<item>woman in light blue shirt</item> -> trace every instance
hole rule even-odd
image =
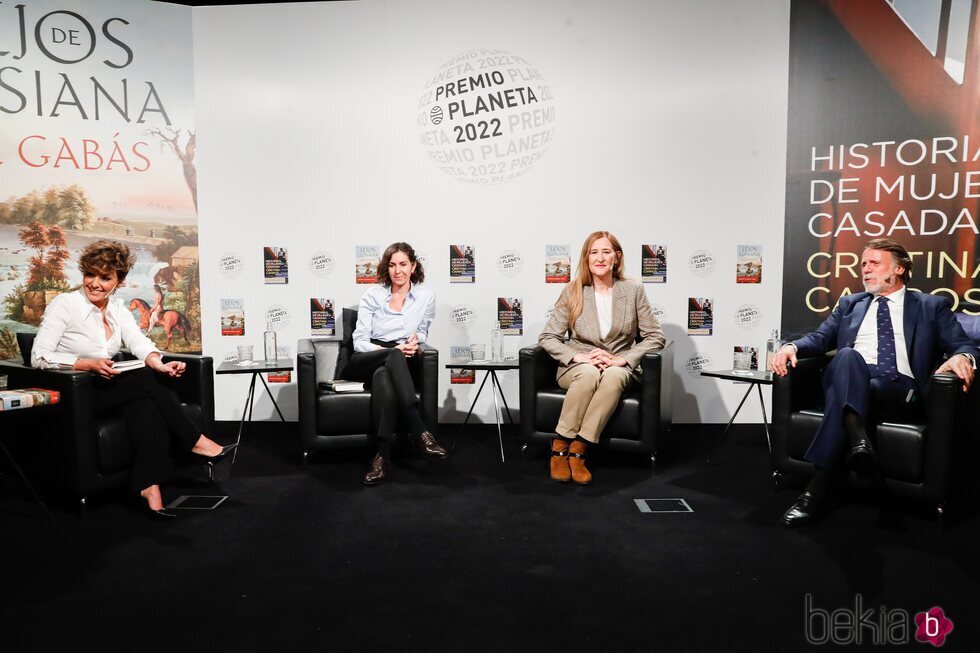
[[[383,407],[377,428],[378,449],[363,480],[365,485],[376,485],[385,481],[389,471],[391,443],[399,416],[405,419],[423,456],[444,460],[448,456],[423,421],[409,365],[417,365],[421,354],[420,345],[428,340],[428,331],[435,314],[435,296],[433,291],[421,284],[424,279],[423,266],[417,259],[414,249],[408,243],[396,242],[385,250],[378,267],[378,284],[365,293],[359,305],[357,324],[352,337],[355,352],[340,374],[343,378],[372,384],[374,399]]]

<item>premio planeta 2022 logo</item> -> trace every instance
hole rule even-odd
[[[416,118],[420,143],[428,156],[443,172],[464,183],[491,185],[505,183],[526,173],[544,156],[553,138],[555,123],[555,109],[550,86],[538,70],[522,57],[505,51],[481,49],[461,53],[441,66],[427,83],[418,103]]]

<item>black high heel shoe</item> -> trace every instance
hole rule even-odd
[[[151,519],[156,520],[166,521],[177,517],[176,513],[171,512],[164,509],[155,510],[148,508],[148,515]]]
[[[239,443],[232,443],[234,444],[224,445],[219,453],[213,456],[209,456],[192,452],[192,455],[201,462],[208,463],[215,463],[221,460],[234,451],[237,447]]]

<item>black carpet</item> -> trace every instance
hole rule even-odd
[[[926,651],[915,640],[914,614],[938,605],[955,625],[942,650],[980,651],[980,627],[974,619],[980,575],[979,517],[971,504],[952,506],[945,530],[939,531],[929,509],[875,495],[844,497],[827,519],[803,530],[787,530],[777,521],[799,490],[772,490],[762,430],[748,426],[736,431],[707,468],[703,456],[714,428],[677,427],[672,445],[652,472],[648,459],[599,452],[589,463],[597,482],[585,488],[548,481],[544,451],[532,448],[523,457],[513,439],[506,440],[508,461],[500,463],[495,430],[469,426],[447,462],[429,463],[403,451],[387,484],[365,489],[359,482],[370,456],[367,450],[312,456],[308,471],[301,470],[296,432],[269,424],[254,427],[232,470],[223,462],[216,487],[200,482],[201,471],[191,465],[164,490],[167,502],[182,494],[227,494],[230,499],[213,511],[182,511],[172,524],[146,520],[138,503],[118,494],[96,499],[83,521],[49,492],[50,521],[16,477],[7,473],[0,489],[0,652],[61,651],[68,647],[102,651],[728,651],[809,651],[805,597],[819,610],[854,610],[857,595],[878,622],[882,607],[895,619],[908,612],[907,648]],[[693,513],[642,513],[636,498],[684,498]],[[851,648],[873,650],[874,628],[839,630],[838,639],[860,631],[864,644]],[[810,638],[827,635],[820,613],[810,613]],[[443,427],[444,444],[455,427]]]

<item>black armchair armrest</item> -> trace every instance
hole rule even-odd
[[[419,390],[423,421],[431,428],[434,428],[438,423],[438,407],[439,355],[438,349],[427,343],[422,343],[418,346],[422,353],[421,358],[421,386]]]
[[[304,448],[310,448],[316,437],[316,413],[317,379],[316,359],[313,351],[297,353],[298,419],[300,433],[300,438]]]
[[[929,388],[926,404],[927,433],[924,444],[925,448],[923,476],[923,498],[929,501],[940,501],[947,495],[952,476],[953,452],[958,428],[968,431],[966,425],[956,425],[956,415],[965,415],[966,411],[957,411],[957,403],[964,397],[961,389],[962,383],[953,373],[933,374],[929,382]],[[969,394],[975,402],[977,398],[974,386]]]
[[[531,435],[535,432],[536,414],[536,394],[539,389],[550,387],[557,387],[556,378],[558,363],[539,345],[520,349],[519,354],[520,422],[520,429],[521,435],[525,442],[530,441]]]
[[[657,437],[661,435],[666,435],[672,423],[672,409],[673,345],[672,341],[666,343],[663,349],[645,354],[641,363],[643,373],[641,379],[641,402],[640,427],[641,439],[651,452],[658,449]]]
[[[165,353],[163,355],[163,362],[176,361],[185,363],[186,367],[184,374],[178,378],[169,380],[171,386],[182,403],[199,405],[205,423],[203,427],[206,434],[213,435],[214,411],[214,366],[212,357],[191,354]]]

